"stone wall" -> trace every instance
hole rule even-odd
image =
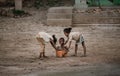
[[[102,10],[98,8],[88,8],[88,10],[84,11],[82,11],[78,9],[74,11],[73,16],[73,24],[120,24],[120,12],[119,8],[112,8],[114,9],[108,8],[103,8]]]
[[[79,14],[74,14],[73,19],[73,24],[119,24],[120,22],[120,17],[118,17],[116,16],[117,17],[113,16],[109,17],[111,16],[93,16],[93,14],[89,14],[89,15],[78,13]],[[118,16],[120,16],[119,14]]]
[[[53,26],[70,26],[70,25],[74,26],[80,24],[120,24],[120,11],[119,7],[117,8],[111,8],[105,7],[101,9],[95,7],[91,7],[90,9],[90,7],[84,10],[83,9],[79,9],[77,8],[73,9],[70,7],[52,7],[54,8],[50,8],[48,11],[47,18],[47,24]]]
[[[47,19],[47,25],[58,26],[68,26],[72,25],[72,13],[73,7],[53,7],[48,10]]]

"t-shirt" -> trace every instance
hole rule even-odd
[[[80,37],[81,33],[80,35],[80,32],[71,32],[69,35],[69,41],[76,40],[74,41],[78,41]]]
[[[51,38],[53,40],[52,36],[49,34],[45,32],[39,32],[38,34],[41,39],[42,37],[45,42],[49,42]]]

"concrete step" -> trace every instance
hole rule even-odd
[[[49,9],[48,12],[49,13],[71,13],[73,9],[73,7],[53,7]]]
[[[48,13],[47,15],[47,19],[72,19],[72,14],[66,13],[68,14],[64,13]]]
[[[72,23],[72,19],[47,19],[47,23],[48,25],[57,26],[70,26]]]
[[[48,10],[47,19],[47,25],[58,26],[68,26],[72,25],[72,15],[73,7],[53,7]]]
[[[78,9],[74,10],[73,15],[73,24],[120,24],[120,13],[119,8],[104,8],[101,10],[97,8],[88,8],[88,10],[84,11],[82,11]]]
[[[88,27],[92,26],[97,27],[118,27],[119,29],[120,25],[120,24],[96,24],[98,23],[94,24],[81,24],[83,23],[79,24],[77,23],[76,25],[75,23],[71,25],[74,27]],[[94,29],[94,28],[93,27],[93,29]]]
[[[75,14],[73,16],[73,24],[119,24],[120,22],[120,17],[104,17],[98,16],[100,17],[96,16],[89,16],[85,15],[87,16],[83,15]]]

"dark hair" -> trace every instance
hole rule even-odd
[[[62,37],[58,40],[63,40],[64,43],[65,39]]]
[[[65,28],[63,31],[67,33],[70,33],[72,29],[73,28]]]
[[[56,44],[57,40],[58,39],[54,36],[56,35],[52,35],[54,44]]]
[[[64,46],[65,39],[62,37],[58,40],[61,41],[59,40],[63,40],[63,42],[62,46]]]

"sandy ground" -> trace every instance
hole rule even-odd
[[[74,41],[73,43],[69,53],[68,53],[67,57],[63,58],[56,58],[55,54],[55,50],[52,48],[50,44],[46,44],[46,55],[49,57],[43,60],[38,59],[40,48],[40,47],[36,39],[35,40],[35,35],[40,31],[45,31],[51,34],[56,34],[57,38],[64,37],[65,37],[62,31],[66,27],[54,26],[55,27],[49,26],[45,26],[41,23],[45,21],[46,15],[45,17],[46,11],[42,10],[40,10],[36,12],[36,10],[28,10],[34,15],[29,17],[23,18],[16,18],[18,19],[12,18],[0,17],[0,76],[62,76],[81,76],[120,76],[120,29],[120,25],[114,26],[98,26],[98,25],[82,27],[73,27],[73,31],[78,31],[82,33],[83,33],[85,40],[87,48],[87,57],[82,57],[83,53],[83,50],[80,44],[79,46],[78,53],[78,57],[73,57],[70,55],[74,54]]]

